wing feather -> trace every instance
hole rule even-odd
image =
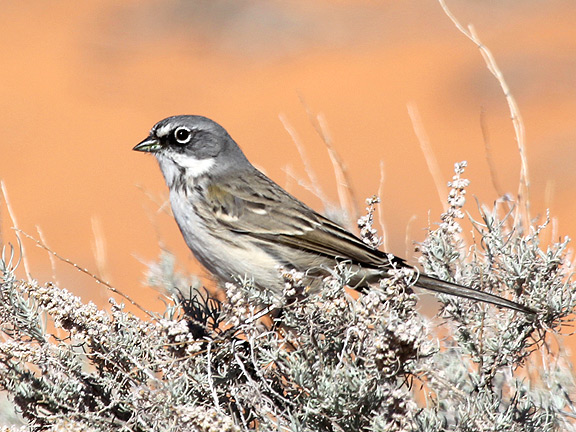
[[[237,179],[230,181],[224,180],[210,186],[206,197],[212,205],[219,222],[235,232],[274,242],[314,254],[343,258],[363,266],[384,267],[389,265],[388,255],[378,250],[374,250],[362,242],[362,240],[332,221],[319,214],[286,192],[259,171],[255,171],[255,176],[245,176],[251,179],[251,185]],[[393,261],[399,265],[405,265],[405,261],[394,256]]]

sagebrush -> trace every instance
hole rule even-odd
[[[0,315],[2,335],[0,346],[0,387],[6,391],[29,430],[208,431],[542,431],[575,430],[574,376],[560,337],[576,302],[567,251],[568,239],[545,247],[539,243],[547,224],[533,225],[506,200],[490,208],[480,206],[477,218],[465,221],[475,234],[470,244],[462,234],[464,197],[468,183],[462,176],[465,164],[457,164],[449,195],[449,209],[420,246],[422,268],[427,274],[515,299],[539,312],[534,316],[441,295],[442,310],[432,321],[418,314],[412,286],[418,275],[401,268],[358,297],[345,288],[352,272],[345,261],[334,268],[318,295],[308,296],[300,274],[289,269],[278,269],[286,284],[283,296],[273,296],[252,287],[249,279],[226,284],[226,301],[221,302],[179,277],[165,255],[151,270],[151,284],[171,292],[166,310],[142,320],[111,299],[109,311],[85,303],[62,287],[17,279],[15,252],[6,246],[0,265]],[[368,243],[377,246],[377,235],[371,224],[376,200],[372,198],[360,228]]]

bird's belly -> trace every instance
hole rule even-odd
[[[201,264],[221,282],[236,282],[240,279],[247,278],[252,279],[255,284],[263,288],[278,291],[283,285],[278,268],[279,262],[249,238],[242,238],[244,234],[239,234],[229,230],[212,220],[203,217],[195,211],[193,202],[175,194],[171,194],[171,203],[175,218],[187,245]]]

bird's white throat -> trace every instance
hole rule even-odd
[[[195,178],[205,174],[214,166],[215,162],[214,158],[201,159],[197,159],[191,156],[176,153],[171,155],[171,156],[175,163],[186,170],[187,174]]]
[[[165,178],[169,186],[173,184],[175,179],[179,175],[182,168],[186,171],[186,175],[194,179],[208,173],[215,164],[215,158],[197,159],[192,156],[175,153],[170,153],[169,155],[161,154],[156,155]]]

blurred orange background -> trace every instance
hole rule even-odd
[[[162,245],[177,256],[181,270],[199,272],[171,217],[160,208],[167,198],[166,186],[153,158],[130,151],[159,119],[176,114],[201,114],[220,122],[241,146],[253,163],[298,197],[323,212],[322,202],[298,183],[307,180],[305,165],[281,118],[296,131],[325,194],[338,205],[333,169],[324,143],[315,132],[306,110],[323,115],[335,148],[347,165],[360,210],[365,198],[379,192],[382,164],[384,175],[379,212],[385,222],[388,250],[415,262],[413,242],[422,240],[429,222],[438,221],[443,206],[415,134],[407,107],[417,108],[445,182],[452,178],[454,162],[469,161],[465,176],[471,180],[467,210],[477,216],[473,195],[489,206],[499,197],[491,177],[480,118],[487,132],[500,191],[515,194],[518,188],[520,160],[507,103],[496,79],[490,74],[476,46],[457,30],[436,1],[289,1],[179,0],[47,2],[4,2],[0,22],[0,120],[1,140],[0,173],[20,229],[37,237],[39,226],[48,245],[59,254],[101,276],[151,310],[163,311],[157,292],[145,286],[146,264],[157,259]],[[573,0],[483,2],[452,0],[448,5],[463,24],[473,23],[480,38],[492,51],[516,99],[525,122],[533,216],[543,216],[548,207],[556,221],[549,237],[576,236],[575,210],[576,160],[576,4]],[[102,304],[112,294],[62,261],[53,268],[47,254],[29,240],[23,240],[33,277],[43,282],[53,279],[84,299]],[[5,201],[0,204],[2,243],[16,243]]]

